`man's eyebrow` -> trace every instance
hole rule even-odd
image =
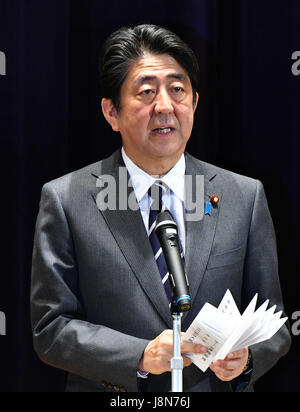
[[[149,81],[153,81],[157,78],[156,77],[155,75],[144,75],[146,76],[141,76],[137,79],[135,83],[138,85],[141,85]],[[174,78],[175,79],[180,80],[182,81],[186,79],[186,75],[185,75],[182,73],[175,72],[167,75],[167,78],[170,79]]]
[[[177,73],[172,73],[167,76],[167,78],[174,78],[178,80],[181,80],[182,81],[186,79],[186,75],[182,74],[184,73],[179,73],[175,72]]]

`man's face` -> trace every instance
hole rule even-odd
[[[114,130],[121,132],[125,152],[141,168],[145,162],[169,160],[175,164],[185,149],[186,143],[190,137],[193,125],[194,113],[197,102],[193,105],[193,94],[191,82],[186,72],[175,59],[166,54],[159,55],[147,54],[133,63],[121,89],[121,107],[119,112],[114,112],[115,117],[113,125],[110,121]]]

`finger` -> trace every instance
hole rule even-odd
[[[211,370],[212,370],[216,373],[222,374],[224,371],[228,371],[232,372],[232,370],[225,368],[225,366],[224,361],[216,361],[210,365]]]
[[[210,369],[214,372],[217,377],[223,380],[230,378],[234,375],[234,373],[233,371],[225,370],[223,368],[216,366],[218,365],[212,364],[210,365]]]
[[[231,362],[219,361],[212,364],[211,365],[211,369],[219,379],[227,381],[231,380],[240,375],[243,369],[243,365],[242,362],[238,362],[234,361]]]
[[[206,346],[196,343],[192,343],[186,340],[185,342],[183,339],[186,334],[186,332],[181,332],[181,351],[184,352],[201,353],[205,353],[209,350],[208,349]]]
[[[222,365],[220,365],[220,368],[227,371],[235,371],[239,369],[242,369],[242,363],[240,359],[234,359],[236,360],[227,361],[223,361]]]
[[[207,352],[208,348],[200,344],[196,344],[189,342],[186,341],[181,343],[181,351],[187,353],[199,353],[203,354]]]
[[[234,370],[243,369],[245,360],[243,359],[245,358],[234,358],[236,359],[228,360],[219,360],[214,363],[215,366],[221,369],[233,371]]]
[[[229,353],[225,359],[238,359],[242,358],[246,356],[248,352],[248,349],[246,348],[245,348]]]

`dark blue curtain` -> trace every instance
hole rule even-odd
[[[287,314],[291,317],[300,307],[297,295],[299,290],[300,258],[299,237],[300,227],[298,206],[300,201],[298,153],[300,130],[300,75],[292,71],[292,54],[300,48],[300,3],[296,0],[283,1],[259,0],[244,1],[192,0],[110,1],[106,3],[100,0],[0,0],[0,57],[5,55],[6,75],[0,74],[1,203],[1,246],[0,309],[6,316],[6,336],[0,336],[0,391],[63,391],[65,376],[62,372],[43,364],[33,352],[30,326],[29,299],[32,243],[41,187],[45,182],[107,156],[120,145],[120,137],[112,133],[101,114],[97,67],[100,47],[107,35],[120,26],[146,22],[160,24],[172,29],[187,41],[196,52],[200,63],[199,93],[200,97],[193,134],[188,149],[192,154],[204,160],[263,181],[277,232],[281,282]],[[256,384],[257,391],[300,391],[300,385],[297,373],[300,367],[299,338],[295,334],[291,352]]]

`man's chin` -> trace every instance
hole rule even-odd
[[[185,149],[185,145],[183,146],[175,146],[171,144],[162,144],[160,145],[155,147],[152,151],[152,157],[156,157],[162,159],[162,158],[169,159],[179,158],[181,156]]]

